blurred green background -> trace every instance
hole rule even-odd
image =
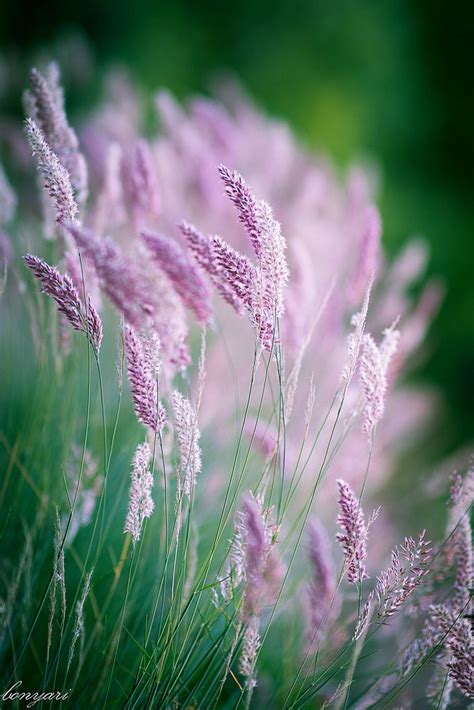
[[[213,76],[224,69],[236,75],[266,110],[289,121],[304,142],[329,154],[342,167],[354,160],[369,160],[378,166],[382,177],[380,194],[386,250],[395,253],[409,236],[424,235],[431,245],[430,273],[442,275],[448,288],[444,306],[429,335],[431,357],[416,377],[439,386],[446,400],[441,449],[448,450],[471,439],[474,345],[473,210],[472,199],[474,164],[472,35],[474,26],[474,2],[451,3],[368,0],[292,0],[242,0],[238,3],[225,3],[214,0],[179,0],[164,3],[157,0],[84,0],[75,3],[50,0],[28,4],[6,0],[0,4],[0,42],[3,54],[18,59],[17,66],[25,66],[39,52],[49,51],[65,61],[64,38],[78,34],[89,43],[95,63],[90,67],[89,85],[67,95],[69,105],[79,109],[91,102],[99,87],[100,74],[111,64],[123,63],[144,88],[168,87],[180,96],[207,89]],[[19,96],[4,94],[10,111],[21,111]]]

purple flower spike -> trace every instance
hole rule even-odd
[[[231,287],[227,282],[226,277],[221,267],[217,261],[213,243],[211,239],[203,235],[195,226],[184,221],[179,224],[180,231],[186,240],[190,251],[198,265],[208,274],[213,284],[219,293],[228,304],[232,306],[239,315],[243,315],[244,309],[242,301],[233,291]]]
[[[158,400],[157,383],[153,372],[150,358],[147,353],[142,342],[131,326],[125,326],[124,336],[125,340],[125,348],[128,366],[128,376],[132,393],[135,412],[139,421],[158,433],[161,431],[166,421],[166,414],[164,408]]]
[[[363,431],[370,436],[377,424],[383,416],[385,405],[385,399],[388,386],[387,374],[390,362],[397,349],[399,340],[399,332],[393,326],[384,331],[384,339],[378,347],[370,334],[364,334],[362,344],[362,354],[360,364],[360,380],[365,397],[365,402],[363,414]]]
[[[79,203],[83,204],[87,199],[88,185],[87,166],[84,157],[79,149],[79,142],[75,131],[69,126],[64,108],[64,96],[60,81],[59,69],[56,63],[50,63],[44,75],[36,69],[31,70],[30,80],[31,90],[26,93],[26,102],[28,111],[44,135],[45,139],[58,158],[60,162],[68,172]]]
[[[56,218],[58,223],[75,222],[78,213],[78,209],[68,171],[61,163],[56,155],[46,141],[42,131],[31,118],[26,120],[26,132],[33,155],[37,156],[38,167],[43,179],[45,188],[52,200],[56,210]]]
[[[248,258],[235,250],[220,237],[214,236],[212,239],[212,247],[217,266],[221,269],[234,296],[252,313],[253,309],[253,296],[256,279],[256,269]]]
[[[308,626],[306,637],[308,649],[312,650],[316,644],[324,638],[328,626],[335,618],[339,612],[341,602],[339,597],[336,593],[336,586],[333,567],[330,555],[329,539],[323,526],[318,521],[311,521],[308,526],[308,556],[311,567],[311,580],[307,588],[306,606]]]
[[[233,203],[239,214],[239,220],[244,226],[256,255],[259,259],[262,249],[261,226],[259,222],[258,205],[250,188],[248,187],[243,178],[238,172],[229,170],[226,166],[220,165],[218,169],[221,177],[225,186],[226,193]]]
[[[112,302],[123,315],[127,322],[137,328],[141,327],[145,319],[152,314],[153,308],[149,294],[138,270],[133,263],[126,259],[119,246],[110,238],[99,240],[88,230],[77,225],[68,225],[68,229],[82,253],[92,262],[103,290]]]
[[[210,321],[212,314],[209,302],[209,294],[207,286],[195,266],[189,259],[185,251],[175,242],[166,236],[142,231],[141,236],[156,262],[169,278],[185,306],[192,310],[200,324],[205,324]]]
[[[337,483],[339,488],[339,504],[341,512],[338,516],[337,522],[344,532],[337,534],[336,538],[343,546],[348,583],[355,584],[368,577],[366,568],[368,529],[365,521],[363,512],[359,501],[350,487],[345,481],[339,479]]]
[[[49,265],[43,259],[27,253],[24,258],[27,265],[41,284],[43,293],[53,298],[56,302],[60,311],[75,330],[85,333],[96,353],[99,352],[103,334],[100,317],[88,298],[87,319],[84,313],[77,290],[68,275],[61,275],[57,268]]]

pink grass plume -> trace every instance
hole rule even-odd
[[[157,380],[142,340],[131,326],[126,325],[124,332],[124,341],[128,370],[128,377],[130,384],[135,412],[139,421],[157,433],[161,431],[166,421],[166,413],[161,403],[158,399]]]
[[[45,139],[44,134],[32,119],[27,119],[25,124],[28,140],[33,154],[37,160],[38,168],[43,179],[45,189],[54,204],[57,222],[61,224],[67,222],[75,223],[78,213],[78,207],[68,171],[61,163]]]
[[[368,529],[360,503],[355,494],[347,483],[340,478],[337,482],[339,490],[339,497],[338,501],[340,509],[337,521],[343,532],[337,534],[336,538],[343,548],[345,560],[347,580],[351,584],[356,584],[369,577],[366,568]]]
[[[23,257],[27,265],[41,284],[42,292],[54,299],[58,306],[58,310],[62,313],[73,328],[85,334],[97,354],[99,351],[103,336],[102,325],[99,315],[89,299],[87,303],[87,316],[84,312],[84,308],[81,303],[78,292],[69,276],[61,274],[57,268],[52,266],[37,256],[28,254]]]
[[[137,446],[133,459],[131,473],[131,482],[129,494],[129,503],[123,532],[130,533],[134,543],[139,541],[144,520],[150,517],[154,509],[154,504],[151,494],[153,483],[153,477],[149,469],[152,456],[148,443],[146,442]]]
[[[178,243],[163,235],[144,231],[141,236],[149,250],[152,257],[168,277],[184,305],[194,312],[197,320],[201,325],[209,323],[212,315],[209,299],[209,292],[206,284],[202,278],[195,265],[191,262],[186,253]]]

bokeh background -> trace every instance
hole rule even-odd
[[[180,96],[208,90],[214,76],[224,71],[236,76],[265,110],[289,122],[305,144],[330,156],[340,168],[355,160],[374,164],[380,176],[379,202],[384,220],[384,241],[387,252],[395,253],[409,236],[423,235],[431,246],[430,273],[443,276],[447,290],[444,305],[429,334],[429,357],[413,377],[436,385],[444,395],[445,408],[436,432],[436,454],[447,453],[470,441],[472,430],[474,340],[473,209],[474,164],[472,31],[474,26],[474,3],[453,2],[449,5],[428,1],[383,0],[242,0],[238,3],[225,3],[214,0],[176,0],[167,3],[156,0],[83,0],[79,2],[48,0],[28,4],[7,0],[0,3],[0,55],[8,60],[0,73],[0,97],[3,113],[21,117],[20,86],[26,85],[28,66],[40,56],[55,56],[67,70],[68,108],[76,116],[88,109],[100,93],[100,78],[110,65],[124,64],[145,90],[165,86]],[[76,44],[76,52],[69,51],[71,41]]]

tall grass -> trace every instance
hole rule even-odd
[[[325,165],[308,167],[303,151],[238,97],[228,115],[217,103],[195,102],[189,119],[167,94],[157,98],[167,137],[131,146],[124,142],[132,120],[124,86],[115,97],[124,113],[103,124],[109,105],[84,128],[83,143],[115,131],[101,164],[89,144],[90,194],[87,198],[80,143],[66,118],[56,65],[34,72],[26,103],[30,117],[27,130],[39,163],[45,205],[43,220],[4,208],[0,216],[14,243],[1,302],[1,396],[0,441],[2,465],[0,541],[2,552],[0,656],[3,700],[23,700],[16,693],[68,693],[73,707],[250,708],[448,707],[472,697],[473,640],[470,626],[472,470],[453,479],[445,537],[431,544],[430,520],[416,521],[421,535],[405,536],[389,524],[390,502],[379,513],[371,499],[392,454],[386,431],[404,436],[390,407],[410,351],[420,343],[433,309],[424,303],[393,324],[391,296],[402,306],[412,264],[407,257],[374,284],[374,270],[380,267],[380,222],[358,181],[345,203]],[[270,206],[258,198],[239,174],[219,167],[226,193],[207,182],[205,159],[211,160],[218,181],[218,155],[207,156],[208,142],[241,145],[250,173],[262,173],[249,159],[267,132],[278,142],[280,169],[289,171],[288,184],[274,208],[287,232],[288,248]],[[312,207],[305,210],[303,187],[311,191],[318,176],[325,185],[325,244],[331,245],[344,215],[344,228],[360,235],[357,258],[325,252],[327,277],[314,289],[307,279],[321,274],[318,235],[310,235]],[[219,229],[237,221],[227,205],[230,197],[253,252],[252,258],[188,223],[181,224],[182,240],[161,236],[160,230],[170,229],[172,199],[163,165],[189,185],[178,201],[186,216],[212,230],[214,214]],[[41,258],[26,261],[45,293],[40,295],[20,256],[26,251],[41,252]],[[289,195],[296,167],[306,175],[296,195]],[[386,329],[381,340],[366,332],[370,322],[376,330]],[[104,222],[115,238],[107,241],[100,227]],[[41,708],[54,698],[44,695],[36,700]],[[185,307],[198,322],[189,328]],[[306,235],[297,246],[297,227]],[[292,167],[284,148],[295,153]],[[213,287],[226,305],[211,297]]]

